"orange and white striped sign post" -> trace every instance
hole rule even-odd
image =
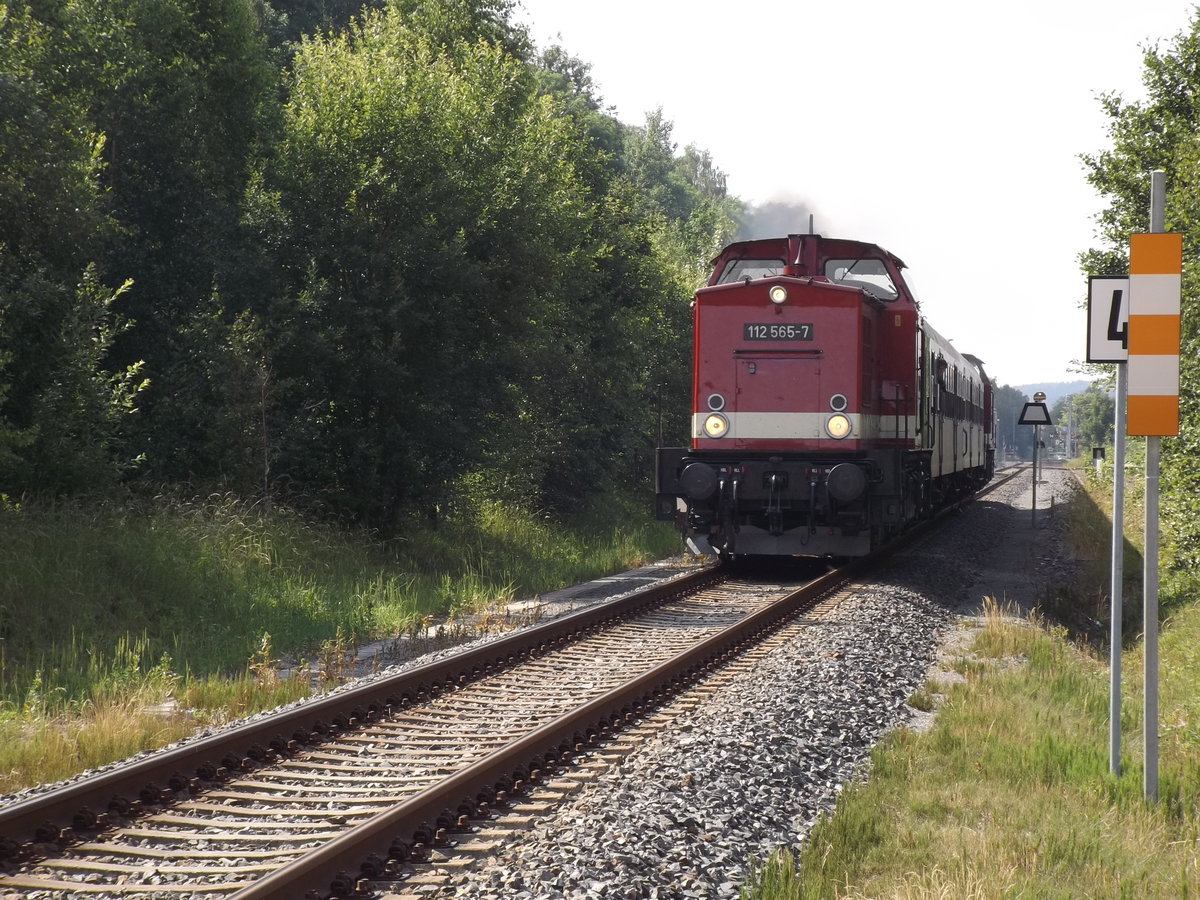
[[[1145,505],[1145,540],[1143,557],[1144,637],[1144,798],[1158,801],[1158,665],[1159,519],[1159,472],[1161,436],[1178,435],[1179,385],[1180,305],[1182,262],[1182,234],[1163,233],[1165,216],[1165,172],[1158,170],[1151,172],[1150,233],[1130,235],[1127,434],[1146,436]]]
[[[1161,436],[1178,434],[1180,318],[1180,303],[1182,260],[1182,235],[1177,233],[1145,233],[1130,235],[1128,354],[1128,399],[1126,432],[1130,435]]]

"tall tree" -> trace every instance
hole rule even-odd
[[[136,360],[110,373],[105,369],[110,343],[120,328],[109,308],[117,292],[103,286],[92,263],[113,231],[113,223],[106,213],[100,186],[105,138],[91,124],[87,100],[70,76],[77,37],[67,27],[72,7],[64,3],[28,4],[0,5],[0,159],[0,492],[69,491],[112,483],[122,465],[114,447],[141,381]]]
[[[293,479],[323,491],[335,504],[371,523],[389,528],[413,505],[436,503],[484,453],[489,432],[523,413],[514,403],[532,376],[525,361],[540,348],[561,346],[559,334],[571,309],[557,287],[569,269],[586,211],[572,162],[579,149],[550,102],[535,96],[527,65],[472,24],[461,41],[449,41],[448,32],[464,3],[424,3],[421,18],[399,6],[368,15],[347,34],[311,41],[297,55],[279,158],[267,182],[278,198],[286,282],[262,318],[271,323],[284,416],[297,425],[279,462]]]
[[[626,128],[606,105],[591,75],[591,66],[555,45],[541,52],[535,63],[534,75],[539,93],[552,96],[558,104],[559,114],[572,118],[592,150],[581,159],[583,179],[597,196],[607,193],[610,182],[624,169],[623,156]]]
[[[205,363],[219,353],[212,340],[224,341],[223,331],[212,324],[224,316],[222,293],[235,289],[241,273],[230,265],[239,242],[237,227],[250,164],[270,140],[269,103],[275,103],[277,80],[253,0],[61,0],[55,5],[64,84],[83,105],[92,128],[104,137],[98,174],[106,208],[117,226],[100,249],[98,259],[101,282],[116,287],[129,277],[133,282],[113,306],[131,325],[114,344],[114,360],[124,366],[144,359],[152,386],[143,394],[134,450],[145,453],[147,472],[158,478],[214,477],[226,464],[219,452],[199,452],[209,441],[210,425],[224,399]]]
[[[673,123],[664,116],[662,108],[647,113],[643,127],[630,129],[625,141],[624,157],[629,177],[638,190],[639,212],[660,214],[671,220],[680,221],[686,220],[695,203],[694,191],[677,164],[675,155],[676,145],[673,139]]]
[[[1180,368],[1180,436],[1162,441],[1162,511],[1166,533],[1175,535],[1177,565],[1200,565],[1200,471],[1193,462],[1200,451],[1200,310],[1196,301],[1200,293],[1200,274],[1194,264],[1200,245],[1200,11],[1194,11],[1186,28],[1165,44],[1145,49],[1143,79],[1147,95],[1145,101],[1129,102],[1112,93],[1102,97],[1111,147],[1083,157],[1089,180],[1108,203],[1098,216],[1102,244],[1080,258],[1090,274],[1125,271],[1129,234],[1149,229],[1149,172],[1160,167],[1167,173],[1166,229],[1184,234],[1184,256]]]

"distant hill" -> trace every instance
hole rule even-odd
[[[1051,406],[1061,397],[1084,391],[1091,382],[1086,380],[1079,381],[1029,384],[1012,386],[1031,398],[1036,391],[1043,391],[1046,395],[1046,403]]]

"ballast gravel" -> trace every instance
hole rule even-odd
[[[444,895],[479,900],[542,898],[735,898],[753,863],[760,863],[775,847],[799,845],[821,813],[831,810],[845,783],[864,774],[870,749],[885,732],[910,721],[915,712],[905,699],[924,684],[942,637],[958,618],[979,604],[974,588],[983,565],[1029,524],[1019,511],[1029,500],[1027,482],[1009,484],[957,514],[957,519],[890,564],[842,605],[835,623],[818,627],[815,638],[776,650],[758,669],[733,681],[693,711],[682,716],[506,844],[487,865],[448,878]],[[1062,547],[1061,521],[1050,518],[1039,527],[1036,581],[1045,584],[1072,578],[1073,565]],[[1067,473],[1047,470],[1038,494],[1065,499],[1073,480]]]

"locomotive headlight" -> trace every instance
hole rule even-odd
[[[727,433],[729,426],[727,418],[723,415],[714,413],[707,416],[703,425],[703,429],[706,435],[711,438],[719,438],[723,436]]]
[[[782,304],[788,299],[788,293],[786,287],[782,285],[773,285],[769,291],[769,297],[772,302],[777,305]]]
[[[851,428],[851,423],[848,417],[844,414],[838,413],[829,417],[825,425],[826,430],[830,437],[837,439],[842,439],[849,435]]]

